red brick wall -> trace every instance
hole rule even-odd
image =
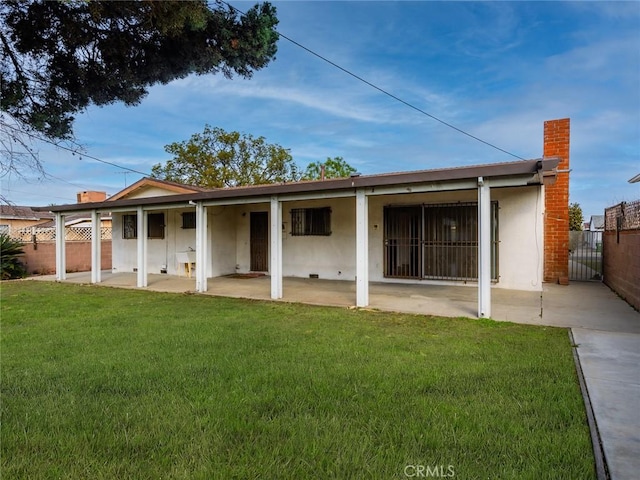
[[[619,239],[616,231],[605,231],[603,238],[603,270],[604,282],[636,309],[640,311],[640,230],[627,230],[619,232]]]
[[[22,260],[26,267],[29,274],[54,274],[56,266],[55,242],[37,243],[37,248],[31,243],[26,244],[23,248],[25,254]],[[91,242],[87,241],[74,241],[72,242],[66,242],[66,272],[91,271]],[[108,270],[112,268],[112,241],[102,241],[101,252],[101,269]]]
[[[544,157],[559,157],[560,161],[557,168],[561,172],[557,174],[557,181],[552,185],[546,185],[545,190],[544,249],[544,281],[553,282],[568,283],[569,228],[569,173],[564,171],[569,169],[570,139],[570,118],[556,120],[546,121],[544,125]]]

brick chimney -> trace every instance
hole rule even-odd
[[[569,167],[570,145],[570,118],[564,119],[552,120],[544,122],[544,157],[556,157],[560,159],[556,182],[552,185],[545,185],[544,249],[544,281],[568,285],[569,235]]]
[[[106,200],[106,192],[92,191],[85,191],[77,193],[77,203],[82,203],[101,202]]]

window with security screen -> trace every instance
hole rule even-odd
[[[331,207],[323,207],[321,208],[300,208],[291,210],[291,232],[292,236],[327,236],[331,235]]]
[[[137,214],[126,214],[122,216],[123,222],[123,239],[137,239]]]
[[[163,239],[165,226],[164,213],[149,213],[147,217],[148,226],[147,238],[152,239]],[[123,239],[135,239],[138,237],[137,232],[137,214],[126,214],[122,216],[123,222]]]
[[[196,216],[195,212],[185,212],[181,214],[182,218],[182,229],[195,229],[196,227]]]

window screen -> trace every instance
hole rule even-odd
[[[165,223],[164,220],[164,213],[150,213],[148,216],[148,233],[147,238],[154,239],[164,239],[164,234]],[[137,239],[137,214],[125,214],[123,217],[123,239]]]
[[[300,208],[291,210],[291,223],[292,227],[291,234],[294,236],[327,236],[331,235],[331,207],[324,207],[322,208]]]

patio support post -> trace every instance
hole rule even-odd
[[[148,220],[147,213],[141,206],[137,208],[137,287],[142,288],[147,286],[147,247],[148,225]]]
[[[96,210],[92,210],[91,213],[91,283],[101,283],[101,224],[100,213]]]
[[[356,191],[356,306],[361,307],[368,307],[369,301],[368,242],[368,198],[363,188]]]
[[[56,259],[56,281],[62,281],[66,279],[66,253],[65,230],[65,216],[57,211],[55,214],[55,237]]]
[[[490,187],[488,181],[478,176],[478,318],[487,318],[491,316],[491,202]]]
[[[207,209],[202,202],[197,202],[196,205],[196,291],[203,293],[207,291],[207,234],[208,227],[207,222]]]
[[[271,286],[271,299],[279,299],[283,297],[282,259],[282,202],[278,200],[278,196],[272,196],[270,206],[270,264]]]

